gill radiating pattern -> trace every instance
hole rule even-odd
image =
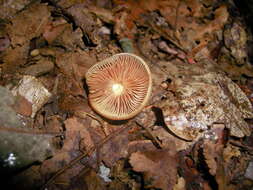
[[[87,72],[87,83],[89,87],[89,95],[93,102],[93,106],[98,110],[102,110],[116,116],[126,115],[136,110],[140,107],[144,100],[147,94],[149,83],[150,83],[147,70],[145,66],[141,61],[136,58],[132,56],[118,55],[120,56],[114,56],[95,66]],[[121,95],[115,95],[112,90],[112,84],[120,84],[124,87]]]

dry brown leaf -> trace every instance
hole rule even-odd
[[[84,3],[78,4],[75,5],[67,9],[67,12],[72,16],[75,21],[75,22],[82,30],[85,34],[86,43],[92,46],[94,46],[94,44],[100,44],[101,40],[100,42],[101,39],[99,38],[98,31],[101,25],[102,25],[100,20],[96,17],[94,15],[89,9],[89,3],[85,2]]]
[[[115,179],[110,183],[108,190],[122,190],[137,189],[141,189],[141,184],[140,184],[133,179],[129,174],[130,172],[130,168],[126,168],[127,161],[122,159],[118,161],[111,170],[110,176]]]
[[[58,151],[58,153],[52,158],[47,160],[41,165],[40,172],[43,176],[50,176],[58,170],[61,169],[69,163],[79,155],[80,155],[79,146],[83,138],[84,139],[89,136],[82,136],[86,134],[82,133],[84,129],[84,125],[76,118],[73,117],[68,119],[64,122],[66,129],[66,136],[62,149]],[[76,175],[80,172],[82,168],[82,164],[77,164],[70,169],[66,171],[61,175],[57,178],[56,183],[59,181],[66,184],[66,185],[70,185],[71,179],[72,177]]]
[[[17,95],[17,97],[16,104],[14,104],[14,108],[16,112],[24,116],[31,116],[32,112],[32,103],[30,102],[24,97],[20,95]]]
[[[103,21],[107,23],[113,24],[115,21],[114,22],[114,17],[111,11],[100,7],[94,6],[89,6],[90,13],[91,12],[93,13]]]
[[[42,57],[42,58],[37,61],[35,62],[37,63],[28,66],[24,68],[21,68],[20,71],[21,74],[34,76],[36,77],[41,76],[48,73],[54,69],[54,63],[51,61],[47,59]]]
[[[177,157],[175,153],[176,152],[165,150],[158,150],[154,151],[138,152],[132,154],[130,158],[130,163],[135,171],[144,173],[144,178],[146,186],[149,187],[160,188],[164,190],[172,190],[174,185],[176,184],[177,178]]]
[[[50,131],[53,132],[62,132],[63,130],[63,124],[61,120],[61,117],[57,115],[54,115],[47,118],[47,119],[45,128]]]
[[[104,162],[107,167],[112,167],[118,160],[122,158],[127,157],[128,153],[128,142],[129,144],[128,135],[128,131],[126,130],[116,136],[105,144],[102,146],[100,154],[101,158]]]
[[[67,50],[76,51],[76,47],[77,48],[85,49],[85,46],[82,39],[83,35],[83,33],[81,29],[79,28],[74,31],[73,30],[71,25],[68,25],[60,36],[58,36],[54,43],[55,46],[59,45],[60,46],[64,46]]]
[[[226,5],[219,6],[215,9],[209,9],[217,2],[213,1],[208,7],[201,1],[197,0],[191,0],[183,1],[179,0],[175,1],[153,0],[141,0],[137,2],[133,0],[121,1],[123,0],[114,0],[114,4],[116,5],[115,22],[115,33],[121,38],[126,37],[133,38],[136,31],[136,27],[135,23],[138,23],[142,25],[148,25],[160,35],[171,41],[179,47],[190,52],[188,56],[192,57],[209,43],[215,39],[214,32],[222,29],[229,16]],[[159,11],[162,15],[156,17],[154,11]],[[211,14],[215,15],[213,19],[207,19]]]
[[[222,155],[218,154],[221,152],[216,152],[216,148],[217,148],[215,144],[211,141],[205,141],[204,143],[204,147],[203,151],[205,158],[205,160],[209,168],[209,170],[210,174],[214,176],[216,174],[217,168],[218,167],[216,161],[217,157],[219,157]]]
[[[45,31],[43,32],[43,36],[48,43],[51,44],[62,32],[63,34],[64,29],[69,25],[65,23],[61,24],[54,25],[54,23],[47,23],[47,25],[45,27]]]
[[[60,5],[60,7],[65,9],[77,4],[83,3],[85,1],[83,0],[60,0],[56,2],[59,7]]]
[[[3,64],[4,62],[3,69],[4,73],[15,73],[18,66],[26,64],[26,60],[28,53],[30,40],[41,35],[47,22],[50,17],[50,13],[48,5],[37,3],[33,3],[27,7],[27,8],[20,12],[17,16],[12,18],[10,24],[7,24],[6,31],[10,39],[11,43],[13,49],[8,49],[3,53],[7,53],[3,58]]]
[[[66,22],[67,21],[63,19],[59,19],[57,20],[48,22],[44,29],[43,36],[48,43],[54,46],[62,46],[69,50],[73,50],[79,47],[82,49],[86,48],[85,47],[82,39],[83,35],[82,29],[78,28],[74,31],[72,25]]]
[[[217,139],[215,143],[213,139],[205,139],[203,145],[203,152],[205,159],[206,162],[209,168],[209,171],[211,175],[215,176],[217,170],[219,166],[217,165],[222,164],[221,162],[223,159],[223,151],[224,147],[223,140],[223,135],[224,131],[223,131],[225,126],[222,124],[214,124],[213,127],[213,132],[214,132]]]
[[[135,1],[133,0],[124,1],[120,0],[113,0],[114,4],[119,6],[120,7],[124,7],[123,12],[118,12],[115,16],[115,31],[117,35],[121,38],[127,37],[129,38],[133,38],[135,32],[134,29],[135,25],[134,22],[138,21],[141,15],[142,14],[148,11],[152,11],[158,9],[159,7],[160,1],[148,0]]]
[[[8,1],[6,1],[2,0],[4,1],[0,1],[0,18],[3,19],[9,19],[13,17],[17,12],[21,10],[31,2],[30,0],[20,0],[10,1],[12,2]]]
[[[58,52],[56,56],[56,63],[57,65],[60,69],[63,74],[72,78],[78,82],[82,81],[84,78],[87,71],[92,65],[96,63],[96,61],[95,56],[84,51],[78,50],[80,51],[75,52],[71,52],[67,53]]]
[[[240,157],[241,155],[241,153],[238,147],[236,147],[230,144],[229,143],[226,147],[225,149],[224,147],[223,155],[224,161],[225,163],[229,163],[230,160],[234,157],[234,158],[236,157]]]
[[[128,143],[128,153],[131,154],[134,152],[141,151],[141,152],[146,151],[152,151],[150,150],[154,151],[156,148],[152,142],[151,140],[135,140],[137,141],[132,141]]]
[[[103,181],[97,174],[94,170],[90,170],[90,171],[86,173],[86,175],[82,178],[84,178],[85,186],[88,187],[84,189],[91,190],[105,190],[106,188],[105,184],[106,185]],[[83,189],[83,186],[79,187],[82,189]]]
[[[29,48],[28,43],[26,43],[21,46],[17,46],[16,48],[12,49],[7,49],[4,53],[3,60],[3,73],[8,74],[12,74],[17,72],[18,65],[19,66],[24,65],[26,62],[27,57],[29,50]]]
[[[56,56],[56,63],[59,68],[61,73],[64,73],[60,77],[59,81],[58,92],[59,93],[61,94],[60,99],[61,108],[65,110],[75,110],[75,105],[79,108],[81,108],[78,104],[82,105],[84,101],[84,100],[79,101],[80,98],[75,98],[71,96],[83,96],[85,95],[85,91],[83,87],[83,80],[85,76],[85,74],[89,67],[96,62],[94,56],[90,55],[83,51],[79,51],[81,52],[60,53],[58,52]]]
[[[88,104],[87,100],[84,100],[83,98],[71,96],[72,95],[66,95],[65,93],[69,92],[67,91],[62,91],[62,93],[59,98],[58,103],[59,109],[64,112],[68,112],[73,113],[78,111],[91,112],[91,108],[88,105]]]
[[[185,186],[187,190],[203,190],[203,185],[204,181],[202,177],[200,172],[197,169],[196,163],[194,161],[191,157],[187,155],[188,153],[187,149],[186,151],[180,151],[178,158],[179,158],[179,170],[182,177],[184,178],[185,182]],[[198,145],[197,143],[196,145]]]
[[[46,24],[47,24],[50,17],[50,10],[48,6],[45,4],[35,3],[30,5],[11,20],[11,24],[7,24],[7,32],[11,40],[11,44],[14,46],[21,45],[21,46],[25,43],[29,42],[32,39],[41,35],[43,31]]]

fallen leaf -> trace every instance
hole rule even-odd
[[[27,43],[32,39],[41,35],[43,31],[46,24],[47,24],[50,17],[50,11],[49,7],[45,4],[41,4],[37,2],[30,5],[11,20],[11,24],[8,24],[6,27],[7,32],[11,40],[11,43],[14,47],[18,45],[18,46],[22,46],[23,44]]]
[[[216,139],[217,137],[216,143],[214,140],[210,139],[205,139],[203,145],[203,152],[205,159],[206,162],[209,168],[209,171],[211,175],[215,176],[218,166],[218,165],[222,163],[223,158],[222,154],[223,154],[224,145],[222,141],[224,130],[225,126],[222,124],[216,124],[214,125],[213,126],[213,130],[215,134],[214,133]]]
[[[103,146],[101,149],[100,154],[101,158],[104,162],[107,167],[112,167],[118,160],[122,158],[127,157],[128,153],[128,142],[129,144],[128,135],[128,131],[126,130],[124,131],[113,138],[105,144]]]
[[[21,73],[25,75],[29,75],[37,77],[48,73],[54,69],[54,65],[53,62],[46,59],[42,59],[44,58],[41,59],[34,64],[27,67],[21,69],[20,72]]]
[[[21,10],[30,3],[30,0],[16,0],[14,1],[1,1],[0,4],[0,18],[3,19],[9,19],[13,17],[17,12]]]
[[[100,178],[94,170],[90,170],[90,171],[86,173],[86,174],[83,178],[85,182],[85,186],[88,187],[84,189],[91,190],[104,190],[106,189],[105,182],[103,182],[102,178]],[[84,186],[80,187],[83,188],[83,187]]]
[[[42,176],[47,177],[45,176],[50,176],[58,170],[61,169],[69,163],[79,155],[81,154],[79,149],[80,142],[81,144],[82,139],[86,138],[82,132],[84,128],[84,126],[77,118],[73,117],[68,119],[64,122],[66,129],[66,134],[65,139],[63,143],[63,147],[59,150],[57,152],[54,157],[45,161],[41,166],[40,168],[40,172]],[[61,175],[57,178],[57,181],[62,181],[69,186],[71,181],[72,177],[76,175],[81,171],[83,167],[82,164],[77,164],[74,166],[70,168],[72,169],[67,170]]]
[[[65,23],[56,25],[55,27],[54,24],[55,23],[47,23],[47,25],[45,27],[45,31],[43,32],[43,36],[48,43],[51,44],[62,32],[63,34],[63,32],[68,25],[68,24]]]
[[[98,34],[98,30],[101,25],[101,22],[98,21],[97,17],[94,17],[94,13],[92,13],[89,9],[89,3],[85,2],[84,3],[78,4],[71,7],[67,9],[68,14],[70,14],[74,19],[78,27],[80,27],[85,34],[85,36],[86,44],[90,46],[95,46],[100,43],[100,38]]]
[[[28,43],[26,43],[21,46],[17,46],[16,48],[12,49],[5,49],[7,50],[3,52],[4,54],[2,59],[3,63],[3,73],[8,74],[15,74],[17,71],[17,67],[18,69],[20,65],[21,66],[25,64],[27,60],[27,56],[29,51],[29,47]]]
[[[130,157],[130,161],[129,161],[132,166],[134,171],[141,172],[144,174],[144,178],[146,187],[149,188],[160,188],[164,190],[172,190],[174,185],[176,184],[177,178],[177,166],[178,166],[176,153],[170,150],[157,150],[155,151],[137,152],[132,154]]]
[[[14,108],[16,112],[24,116],[31,116],[32,112],[32,103],[30,102],[24,97],[20,95],[17,95],[17,97],[16,104],[14,104]]]

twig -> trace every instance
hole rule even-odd
[[[160,141],[154,136],[152,132],[149,128],[150,127],[146,127],[142,125],[136,121],[136,124],[141,127],[145,130],[146,130],[149,135],[150,135],[152,139],[155,143],[156,144],[158,145],[158,148],[162,149],[162,145]]]
[[[41,28],[41,27],[45,22],[47,19],[47,17],[43,17],[41,21],[36,29],[34,33],[36,34]]]
[[[235,140],[230,140],[229,143],[234,146],[238,147],[246,151],[251,155],[253,155],[253,148],[249,146],[245,145],[242,144],[242,143],[234,141]]]
[[[87,118],[85,117],[88,116],[93,119],[99,122],[100,125],[103,125],[103,121],[101,120],[95,116],[87,112],[82,111],[78,111],[73,114],[75,115],[77,115],[75,116],[82,118],[83,119]]]
[[[98,148],[99,148],[114,137],[121,133],[125,130],[131,126],[124,126],[106,137],[96,145],[87,152],[83,154],[82,154],[73,160],[68,164],[64,167],[56,172],[45,184],[46,185],[43,185],[42,189],[45,189],[45,187],[52,183],[55,179],[68,169],[72,167],[74,165],[79,161],[88,155],[89,155],[93,152]]]
[[[96,170],[98,171],[99,170],[99,166],[101,161],[100,154],[100,149],[102,148],[98,147],[97,146],[96,153]]]

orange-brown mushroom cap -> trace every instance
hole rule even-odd
[[[90,68],[86,74],[86,80],[89,90],[89,102],[92,108],[98,113],[106,118],[113,120],[125,120],[133,117],[141,111],[146,104],[149,98],[151,93],[152,83],[151,74],[148,66],[143,59],[133,54],[127,53],[120,53],[106,59],[98,63]]]

